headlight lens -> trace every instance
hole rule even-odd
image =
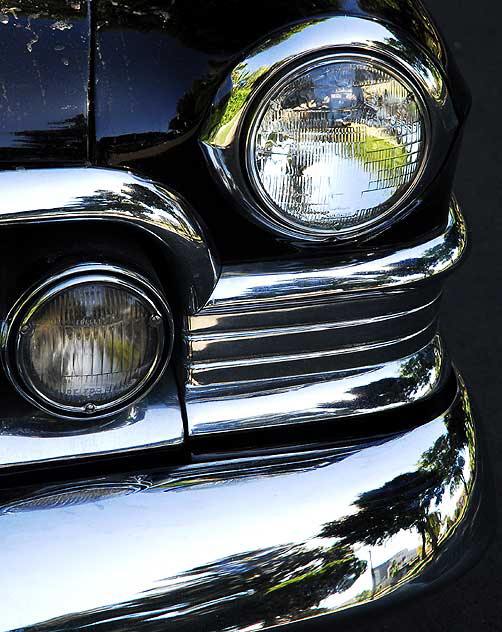
[[[364,232],[366,228],[382,220],[410,190],[420,171],[425,152],[426,120],[425,108],[418,94],[406,81],[383,63],[354,56],[331,57],[304,65],[286,77],[267,95],[252,122],[248,139],[247,165],[251,184],[274,221],[305,235],[332,236]]]
[[[150,285],[106,275],[90,274],[57,284],[44,292],[29,299],[11,325],[9,338],[13,338],[15,363],[11,374],[17,377],[22,391],[43,408],[73,416],[92,416],[101,415],[124,407],[142,395],[163,370],[166,362],[166,352],[170,353],[170,337],[172,333],[172,322],[167,304],[152,292]]]

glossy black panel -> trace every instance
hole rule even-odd
[[[90,19],[88,2],[84,0],[19,0],[18,2],[0,5],[0,164],[20,165],[37,163],[50,164],[85,163],[88,159],[87,141],[90,34]]]
[[[431,55],[451,71],[452,66],[440,38],[421,4],[413,0],[314,0],[241,2],[233,0],[157,3],[146,0],[136,0],[125,3],[111,0],[97,0],[95,4],[96,32],[95,74],[96,78],[96,157],[98,164],[128,167],[169,185],[184,195],[203,216],[213,235],[224,261],[283,254],[292,248],[239,216],[227,198],[223,197],[209,174],[198,144],[199,132],[212,99],[231,69],[247,51],[272,33],[314,16],[342,13],[378,19],[396,25],[413,36]],[[418,232],[432,230],[446,220],[447,206],[454,160],[438,178],[427,197],[430,201],[425,212],[421,209],[419,227],[413,213],[397,225],[397,230],[377,238],[373,243],[384,245],[415,238]],[[467,107],[464,90],[455,88],[453,98],[461,119]],[[421,198],[416,205],[423,206]]]

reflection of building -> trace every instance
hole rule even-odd
[[[388,560],[382,564],[373,569],[373,579],[375,588],[381,588],[391,584],[399,579],[406,571],[412,561],[416,558],[418,554],[416,549],[403,549]]]

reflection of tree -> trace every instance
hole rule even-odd
[[[330,595],[345,592],[366,569],[366,562],[358,559],[350,547],[342,545],[336,545],[329,548],[302,549],[298,546],[293,546],[270,573],[261,571],[261,583],[258,607],[267,602],[267,607],[275,619],[280,613],[297,618],[319,604],[324,599]],[[291,552],[296,552],[295,556],[291,557]]]
[[[440,423],[442,431],[431,447],[419,456],[416,471],[401,474],[377,488],[360,495],[354,503],[355,513],[324,524],[320,533],[301,544],[292,543],[228,556],[165,579],[154,589],[131,601],[50,621],[36,627],[39,632],[72,628],[105,629],[109,632],[118,632],[128,627],[147,632],[163,629],[179,632],[193,632],[195,615],[197,619],[197,628],[206,632],[270,626],[322,612],[323,601],[330,596],[343,595],[367,570],[367,562],[358,558],[353,548],[357,545],[377,546],[385,543],[402,530],[418,530],[422,539],[422,560],[430,552],[435,553],[443,537],[456,525],[466,506],[472,484],[467,465],[474,471],[475,443],[468,401],[461,390],[462,404],[450,411]],[[366,588],[349,601],[355,603],[381,595],[383,590],[400,582],[422,566],[412,548],[387,560],[372,591]],[[454,492],[462,484],[466,491],[458,496],[455,509],[441,502],[447,491]],[[283,533],[288,534],[288,526],[285,521]],[[392,443],[392,449],[399,449],[399,443]]]
[[[87,119],[82,113],[73,117],[59,121],[50,121],[45,129],[33,129],[13,132],[13,146],[5,148],[2,161],[6,162],[22,155],[22,161],[34,162],[52,157],[56,160],[61,158],[63,153],[67,162],[79,162],[86,153]]]
[[[379,402],[381,406],[398,402],[412,402],[429,394],[436,387],[441,375],[442,365],[444,356],[439,341],[434,340],[412,355],[400,361],[399,372],[396,377],[391,371],[389,375],[382,371],[373,371],[368,382],[349,387],[351,381],[347,380],[347,391],[353,399],[349,402]],[[334,405],[330,402],[319,404],[319,407],[330,410]],[[344,402],[338,402],[337,406],[342,406]]]
[[[419,352],[409,357],[401,366],[399,385],[410,402],[416,394],[422,392],[425,387],[436,382],[440,374],[443,361],[443,353],[435,345],[433,349],[423,349]],[[431,359],[434,366],[431,376]]]
[[[420,470],[400,475],[378,489],[363,493],[355,504],[358,511],[345,517],[338,521],[326,524],[321,533],[321,537],[339,538],[342,543],[349,546],[361,543],[372,546],[381,544],[401,531],[416,528],[422,538],[422,558],[426,553],[426,536],[429,536],[434,547],[437,541],[429,519],[429,511],[432,501],[440,502],[444,489],[440,475],[437,471]]]
[[[244,628],[253,625],[272,625],[289,619],[305,617],[328,596],[345,591],[359,578],[366,568],[366,562],[358,559],[350,548],[339,544],[328,547],[308,547],[293,544],[245,553],[221,559],[216,562],[195,568],[179,576],[166,580],[166,588],[133,601],[71,617],[72,628],[104,624],[109,632],[123,630],[126,623],[130,625],[140,613],[148,613],[148,618],[141,617],[141,630],[157,630],[158,621],[165,617],[162,629],[174,629],[178,632],[191,632],[193,625],[193,611],[198,611],[199,628],[208,632],[225,629]],[[62,618],[50,621],[37,628],[40,632],[59,629],[66,621]],[[235,598],[239,605],[235,607]]]
[[[190,89],[178,101],[174,118],[169,123],[169,138],[176,138],[191,131],[194,124],[201,116],[209,104],[213,91],[214,87],[218,85],[216,74],[209,73],[205,76],[193,81]]]
[[[419,465],[426,470],[440,472],[445,486],[449,485],[451,492],[455,491],[461,482],[464,486],[465,491],[467,491],[467,483],[464,476],[465,459],[462,452],[455,449],[455,445],[451,445],[455,438],[450,435],[442,435],[435,443],[432,447],[423,454]]]
[[[433,553],[436,550],[442,526],[441,513],[432,509],[439,506],[447,489],[452,494],[462,482],[464,489],[464,503],[468,497],[469,486],[464,474],[466,446],[469,442],[470,470],[474,468],[474,456],[472,429],[469,424],[459,423],[454,414],[445,419],[448,430],[437,439],[432,447],[425,451],[419,460],[417,471],[401,474],[377,489],[361,494],[355,503],[357,511],[337,521],[327,523],[321,532],[320,537],[338,538],[343,545],[352,546],[360,543],[372,546],[381,544],[401,531],[416,528],[422,539],[422,558],[426,558],[426,545],[428,537]],[[463,402],[464,407],[469,405],[468,401]]]
[[[360,5],[362,9],[371,13],[375,11],[379,11],[380,17],[396,24],[405,25],[418,41],[425,43],[428,48],[440,59],[442,58],[442,47],[439,36],[422,3],[416,0],[386,0],[378,3],[378,10],[375,6],[375,0],[360,0]],[[404,53],[409,53],[409,48],[405,47]]]
[[[222,594],[235,594],[236,591],[247,592],[248,598],[243,600],[240,610],[241,614],[239,624],[243,627],[261,621],[271,624],[283,617],[296,618],[307,615],[310,610],[318,607],[322,600],[330,595],[342,592],[349,588],[366,569],[366,562],[358,559],[350,547],[337,545],[326,548],[321,547],[309,548],[298,545],[289,545],[223,560],[210,566],[197,569],[197,573],[221,574],[223,568],[231,571],[225,574],[225,581],[230,583]],[[229,618],[225,625],[230,626],[236,622]],[[221,623],[221,612],[218,619]]]
[[[209,127],[217,126],[223,128],[215,135],[214,142],[220,142],[220,135],[223,140],[228,128],[234,124],[234,117],[239,114],[246,102],[260,76],[266,73],[268,69],[266,66],[262,66],[252,73],[246,71],[244,64],[240,64],[233,72],[232,75],[234,83],[234,87],[227,101],[213,112],[209,123]]]
[[[124,28],[149,30],[158,29],[173,35],[186,46],[195,50],[219,55],[231,51],[235,54],[263,39],[264,35],[284,27],[293,21],[340,10],[342,4],[340,0],[318,0],[314,3],[310,0],[273,0],[258,0],[248,3],[237,0],[193,0],[189,2],[173,2],[169,3],[146,0],[134,0],[134,2],[102,2],[98,7],[98,20],[105,27],[119,25]],[[227,28],[230,19],[235,21],[235,28]]]

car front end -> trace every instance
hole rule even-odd
[[[486,539],[487,484],[479,425],[461,376],[453,366],[438,328],[443,283],[465,256],[468,230],[451,185],[469,98],[447,49],[419,2],[308,2],[245,6],[232,1],[166,6],[140,1],[125,5],[102,0],[1,9],[6,56],[0,141],[0,239],[2,246],[2,401],[0,455],[0,530],[3,546],[1,630],[262,630],[285,625],[329,626],[374,611],[448,581],[478,555]],[[21,59],[27,75],[17,71]]]

